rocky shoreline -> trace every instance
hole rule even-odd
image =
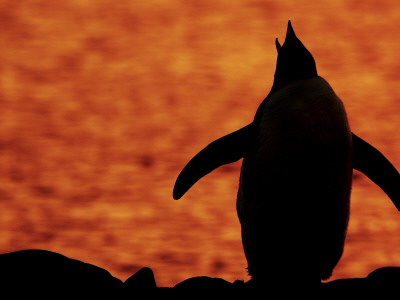
[[[146,267],[142,268],[124,282],[112,276],[108,271],[94,265],[75,260],[54,252],[43,250],[23,250],[0,255],[0,287],[3,293],[23,294],[47,296],[54,295],[54,290],[65,295],[83,296],[102,297],[106,296],[112,299],[121,297],[126,298],[136,295],[138,291],[149,290],[168,290],[174,288],[183,288],[202,291],[220,289],[247,289],[249,284],[242,281],[229,282],[221,278],[215,278],[203,276],[189,278],[171,287],[158,287],[152,269]],[[320,292],[329,294],[351,292],[358,295],[376,292],[398,290],[400,286],[400,267],[384,267],[374,271],[364,278],[339,279],[321,284]]]

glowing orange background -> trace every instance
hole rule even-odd
[[[329,81],[346,106],[353,131],[378,148],[400,169],[400,91],[399,86],[400,54],[400,6],[397,1],[229,1],[109,1],[3,1],[0,6],[0,253],[30,248],[47,249],[103,267],[123,281],[143,266],[152,267],[159,286],[171,286],[191,276],[205,275],[222,277],[227,280],[248,279],[235,208],[240,162],[222,167],[203,179],[180,201],[172,201],[172,189],[176,177],[187,161],[208,143],[251,122],[257,108],[272,84],[276,55],[274,40],[278,36],[283,43],[288,18],[292,20],[296,33],[314,55],[320,75]],[[377,267],[400,264],[400,215],[385,194],[361,174],[356,172],[352,196],[351,218],[345,252],[331,279],[364,276]]]

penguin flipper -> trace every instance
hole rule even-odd
[[[193,185],[200,179],[218,167],[222,165],[234,162],[242,158],[246,151],[252,136],[253,136],[253,123],[250,124],[211,143],[191,159],[181,172],[176,180],[173,192],[173,198],[177,200],[181,198],[190,188]]]
[[[363,173],[383,190],[389,197],[400,212],[400,175],[393,165],[387,160],[385,156],[372,146],[352,133],[353,145],[353,168]]]

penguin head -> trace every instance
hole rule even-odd
[[[277,38],[275,41],[278,54],[276,68],[272,90],[275,91],[294,81],[310,78],[318,76],[315,61],[311,54],[296,36],[293,29],[290,21],[289,20],[285,40],[282,46],[281,46]]]

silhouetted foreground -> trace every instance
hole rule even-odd
[[[193,277],[185,280],[172,287],[158,287],[152,270],[147,267],[141,269],[130,277],[124,282],[112,276],[108,271],[96,266],[66,257],[60,254],[43,250],[23,250],[0,255],[0,288],[3,295],[10,295],[17,296],[21,294],[32,296],[54,296],[69,295],[78,298],[82,296],[99,297],[113,299],[119,298],[132,299],[145,290],[161,291],[171,288],[187,288],[202,291],[218,289],[245,289],[251,287],[251,282],[245,282],[238,280],[232,283],[220,278],[213,278],[205,276]],[[321,284],[320,292],[327,295],[345,292],[351,292],[359,295],[371,292],[386,292],[400,289],[400,267],[386,267],[375,270],[365,278],[341,279]],[[288,289],[290,292],[290,285],[288,281]]]

